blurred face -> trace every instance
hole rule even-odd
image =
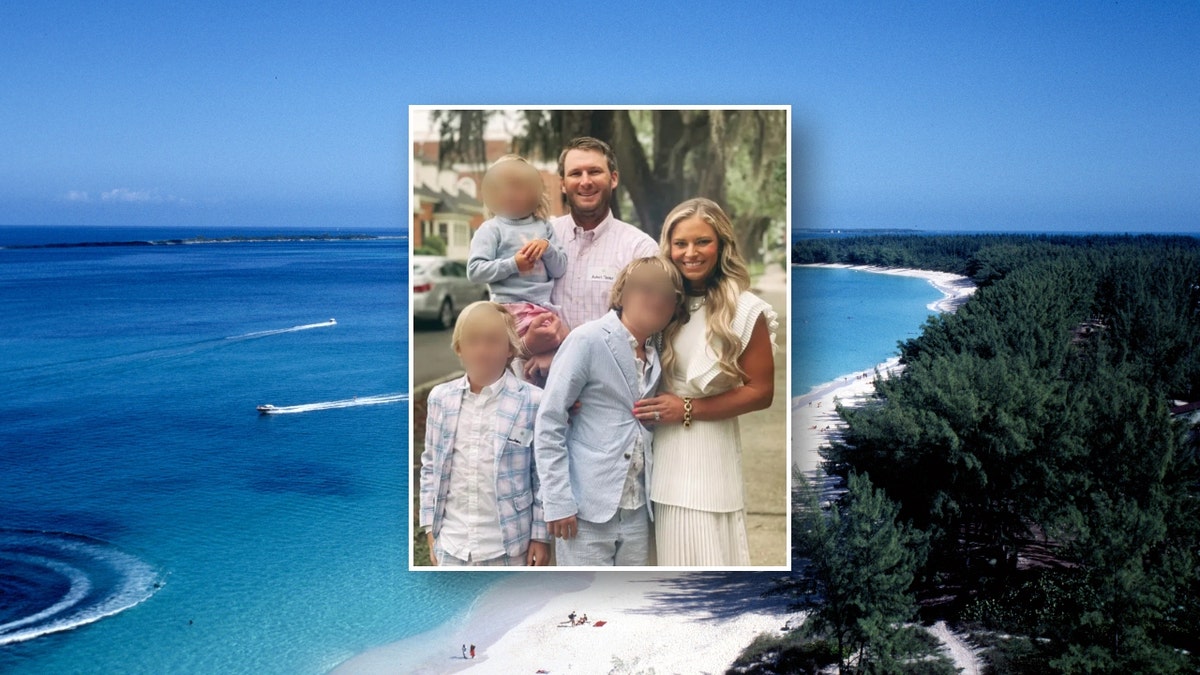
[[[494,167],[488,172],[487,185],[484,196],[487,207],[494,213],[508,218],[517,219],[526,217],[536,211],[540,196],[538,188],[535,183],[537,177],[533,168],[516,161],[508,161]]]
[[[703,289],[719,263],[719,240],[715,229],[700,216],[692,216],[676,223],[671,233],[670,242],[670,254],[672,262],[676,265],[690,289]]]
[[[457,352],[463,366],[472,382],[484,386],[498,379],[502,374],[510,357],[514,356],[503,317],[495,312],[476,312],[466,320],[470,321],[463,329]]]
[[[607,161],[603,153],[599,151],[580,149],[572,149],[567,152],[563,164],[564,174],[562,184],[562,191],[566,196],[572,213],[587,215],[604,215],[609,209],[613,191],[618,183],[617,173],[609,171]]]
[[[648,335],[662,331],[672,319],[679,294],[679,290],[666,275],[661,272],[646,270],[639,274],[635,273],[626,283],[621,296],[621,319],[631,331]]]

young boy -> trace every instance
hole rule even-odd
[[[536,420],[535,453],[549,535],[556,537],[557,564],[565,566],[644,565],[649,564],[649,481],[652,464],[650,431],[634,417],[634,402],[655,393],[663,367],[653,339],[673,321],[686,317],[680,273],[673,264],[660,257],[637,258],[619,273],[611,290],[609,313],[570,332],[552,362],[551,373]],[[669,341],[662,357],[670,363]],[[568,412],[579,402],[575,414]]]
[[[512,315],[501,305],[487,301],[470,304],[461,312],[452,335],[452,346],[467,373],[462,378],[436,386],[429,395],[424,450],[421,457],[420,482],[420,526],[427,528],[432,563],[443,566],[548,565],[549,539],[543,517],[532,445],[535,415],[543,391],[516,378],[508,368],[521,349]]]

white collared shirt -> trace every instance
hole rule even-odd
[[[626,509],[638,509],[646,502],[644,475],[645,458],[641,433],[636,436],[634,446],[630,452],[630,462],[618,507]],[[637,358],[637,340],[631,334],[628,339],[634,355],[637,370],[639,377],[638,383],[641,390],[645,391],[651,371],[650,362],[650,356],[654,348],[651,340],[647,340],[644,346],[646,354],[646,359]]]
[[[555,306],[562,308],[562,318],[570,329],[601,317],[609,310],[611,288],[619,272],[635,258],[658,255],[659,247],[649,235],[634,226],[614,218],[610,211],[604,220],[592,230],[584,230],[576,225],[572,215],[568,213],[551,221],[559,243],[564,249],[567,258],[566,273],[554,281],[551,300]]]
[[[495,462],[496,457],[495,434],[500,389],[508,376],[508,372],[496,382],[482,388],[478,394],[472,393],[467,378],[463,378],[461,410],[458,417],[451,460],[450,483],[443,522],[439,534],[439,545],[447,554],[463,560],[475,561],[491,559],[505,554],[502,534],[499,522]]]

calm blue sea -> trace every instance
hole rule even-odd
[[[407,403],[401,402],[259,417],[257,404],[296,405],[404,393],[406,382],[405,240],[397,237],[365,241],[272,242],[87,248],[0,248],[0,560],[0,672],[187,672],[319,673],[372,646],[415,634],[459,614],[495,576],[423,575],[407,573]],[[0,245],[118,241],[281,234],[261,229],[0,228]],[[130,605],[134,607],[80,627],[21,640],[54,627],[79,623]]]
[[[926,306],[943,295],[923,279],[836,268],[792,267],[792,319],[793,335],[792,396],[803,395],[815,386],[853,372],[870,368],[898,354],[898,342],[917,336],[923,323],[932,312]]]

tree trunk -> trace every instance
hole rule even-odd
[[[726,166],[728,159],[726,154],[728,117],[726,111],[714,111],[708,115],[707,131],[709,136],[706,143],[697,148],[697,158],[699,162],[697,166],[698,180],[695,196],[705,197],[714,201],[728,212],[729,208],[726,191]]]
[[[735,235],[739,251],[746,262],[762,260],[759,249],[762,244],[762,237],[771,223],[770,218],[763,216],[753,216],[749,217],[739,217],[734,222]]]
[[[662,223],[670,207],[663,206],[669,199],[663,194],[668,187],[656,177],[656,167],[651,167],[645,151],[637,137],[637,132],[628,111],[617,111],[614,123],[613,148],[618,160],[621,184],[627,192],[637,214],[641,228],[657,241]]]

